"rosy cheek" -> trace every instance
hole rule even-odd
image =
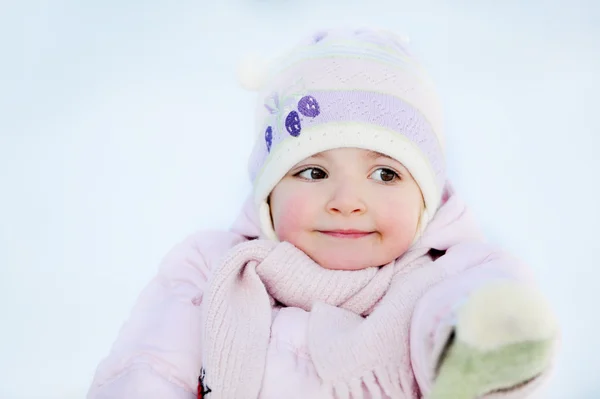
[[[420,209],[418,205],[412,201],[388,199],[384,205],[383,203],[380,209],[394,209],[398,211],[393,212],[386,217],[379,217],[379,223],[381,228],[391,234],[397,237],[402,236],[406,236],[406,239],[412,239],[412,237],[416,231],[417,226],[420,213]]]
[[[293,237],[299,232],[312,220],[311,216],[309,196],[297,193],[283,198],[279,198],[280,203],[276,205],[277,212],[273,216],[274,218],[275,230],[279,239],[283,241],[287,241],[294,242]]]

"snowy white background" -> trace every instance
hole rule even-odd
[[[414,49],[437,82],[446,107],[450,174],[493,241],[502,243],[533,266],[562,323],[564,339],[558,370],[544,398],[600,398],[599,334],[600,324],[599,215],[600,3],[594,0],[528,1],[414,1],[300,0],[146,1],[4,0],[0,5],[0,399],[41,398],[83,398],[97,363],[107,352],[136,297],[170,247],[196,229],[228,227],[249,189],[245,167],[251,141],[253,94],[241,91],[235,80],[236,62],[250,50],[272,56],[319,27],[376,24],[411,36]]]

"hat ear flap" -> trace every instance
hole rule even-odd
[[[269,205],[266,200],[260,204],[258,212],[259,214],[259,221],[262,235],[267,239],[269,239],[278,242],[279,240],[274,229],[274,227]]]

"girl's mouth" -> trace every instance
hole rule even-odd
[[[345,230],[344,228],[339,230],[319,230],[320,233],[333,237],[339,238],[354,239],[365,237],[373,233],[374,232],[365,231],[350,229]]]

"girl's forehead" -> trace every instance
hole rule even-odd
[[[320,152],[304,159],[304,161],[311,159],[335,159],[340,157],[344,157],[368,160],[374,160],[380,158],[386,158],[391,160],[396,161],[396,160],[387,155],[371,150],[356,148],[339,148]]]

